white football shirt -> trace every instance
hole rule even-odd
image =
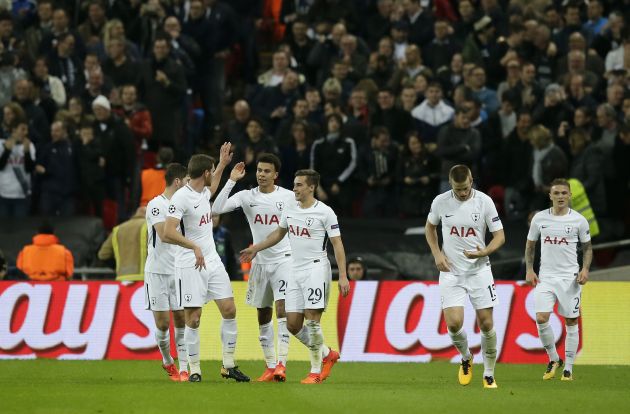
[[[317,266],[328,261],[327,250],[328,238],[341,236],[337,217],[331,208],[317,199],[313,205],[306,209],[301,208],[297,201],[286,206],[283,210],[279,226],[288,230],[288,237],[291,248],[294,268],[302,270]]]
[[[465,201],[458,201],[452,190],[438,195],[433,201],[427,220],[436,227],[441,221],[442,227],[443,244],[442,248],[451,265],[451,273],[458,275],[467,275],[474,274],[490,264],[489,258],[468,259],[464,254],[464,250],[475,251],[478,245],[482,249],[486,247],[485,238],[487,229],[491,232],[500,231],[503,227],[495,206],[491,198],[482,192],[472,189],[472,193],[469,199]]]
[[[241,208],[246,216],[251,231],[254,244],[264,241],[270,233],[274,231],[279,224],[281,215],[285,206],[291,203],[296,203],[294,193],[277,185],[271,193],[262,193],[258,187],[248,190],[241,191],[227,198],[236,183],[232,180],[228,180],[221,192],[217,196],[212,207],[215,214],[226,213]],[[287,236],[277,244],[259,252],[253,260],[254,264],[272,264],[284,262],[291,259],[291,249]]]
[[[551,208],[539,212],[533,217],[527,239],[533,241],[541,240],[541,261],[539,275],[541,279],[552,277],[564,279],[575,279],[579,271],[579,266],[577,258],[577,242],[585,243],[591,240],[589,225],[585,217],[571,208],[567,214],[560,216],[553,215]]]
[[[165,222],[166,216],[170,201],[164,195],[160,194],[154,198],[147,204],[146,217],[148,237],[148,243],[147,258],[145,267],[145,271],[152,273],[174,275],[175,271],[174,265],[176,252],[180,247],[176,245],[165,243],[161,241],[154,226],[159,223]]]
[[[173,195],[168,208],[167,217],[173,217],[180,221],[178,228],[185,237],[201,248],[204,258],[220,259],[217,253],[213,237],[212,214],[210,201],[211,195],[209,190],[206,186],[201,192],[197,192],[188,185],[180,189]],[[193,250],[184,248],[177,249],[175,266],[180,268],[187,267],[193,267],[196,261]]]

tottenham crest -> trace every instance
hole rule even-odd
[[[284,206],[284,202],[280,201],[278,201],[277,203],[276,201],[276,206],[279,211],[282,211]]]
[[[311,227],[314,221],[314,219],[309,217],[309,218],[306,219],[306,225],[309,227]]]
[[[566,235],[571,234],[572,228],[572,226],[565,226],[565,233],[568,234]]]
[[[184,300],[187,302],[191,302],[192,298],[192,295],[190,294],[185,294],[184,296]]]
[[[477,223],[479,221],[480,217],[480,213],[473,213],[472,212],[471,217],[473,221],[473,222]]]

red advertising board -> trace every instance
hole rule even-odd
[[[439,287],[436,282],[407,282],[403,281],[377,282],[366,281],[353,284],[350,295],[346,298],[340,298],[338,308],[338,332],[342,357],[347,361],[410,362],[426,362],[436,359],[447,359],[458,361],[460,357],[451,343],[442,314]],[[535,319],[533,288],[515,282],[497,282],[496,287],[498,302],[494,309],[494,322],[497,335],[498,361],[518,363],[546,363],[548,359],[538,337]],[[475,355],[475,362],[481,362],[480,347],[480,334],[475,325],[475,312],[468,303],[465,309],[465,320],[464,327],[467,331],[469,344]],[[560,355],[564,353],[564,341],[563,324],[557,314],[553,314],[550,320]]]

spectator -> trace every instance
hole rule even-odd
[[[544,89],[540,86],[536,80],[536,66],[531,63],[523,63],[520,80],[513,89],[519,94],[520,100],[519,109],[526,109],[533,110],[538,103],[542,100],[544,93]]]
[[[278,154],[279,151],[272,137],[266,134],[262,120],[255,118],[251,118],[248,123],[246,130],[246,138],[243,144],[234,151],[235,159],[241,160],[245,163],[246,171],[246,175],[239,182],[240,185],[247,189],[256,187],[256,162],[257,158],[260,153],[269,153]]]
[[[143,169],[141,177],[141,191],[140,206],[146,206],[150,200],[162,193],[163,193],[166,186],[165,177],[165,167],[172,162],[174,158],[174,154],[172,149],[167,147],[163,147],[158,151],[157,158],[157,164],[152,168]]]
[[[181,106],[186,90],[186,81],[183,68],[169,57],[170,45],[167,39],[160,37],[154,41],[152,56],[141,71],[140,82],[140,88],[142,92],[143,102],[145,102],[150,113],[153,125],[153,139],[158,146],[164,145],[173,147],[180,142],[182,127],[182,115]]]
[[[280,179],[282,186],[292,189],[295,172],[302,169],[308,169],[310,166],[310,155],[313,135],[309,131],[309,125],[303,120],[295,120],[292,125],[291,130],[291,138],[288,144],[280,145],[280,157],[282,161],[282,168],[280,172]]]
[[[6,139],[0,139],[0,216],[5,218],[12,217],[20,218],[25,217],[29,214],[29,198],[31,194],[31,174],[34,168],[36,155],[35,147],[28,138],[28,127],[24,119],[18,119],[12,124],[10,137]]]
[[[384,127],[377,127],[373,129],[370,148],[366,148],[362,155],[360,168],[367,184],[367,190],[363,202],[363,214],[369,217],[387,217],[392,216],[395,212],[395,195],[396,173],[398,158],[398,146],[393,144],[388,130]]]
[[[342,36],[340,44],[341,60],[348,66],[349,76],[355,82],[364,77],[366,69],[367,59],[358,49],[358,42],[357,37],[351,34],[347,34]]]
[[[82,94],[82,98],[85,107],[90,107],[94,99],[100,95],[105,96],[110,96],[111,90],[105,82],[104,75],[101,68],[99,67],[89,72],[87,79],[88,79],[85,89]]]
[[[397,174],[397,178],[399,189],[399,213],[404,217],[421,217],[428,214],[433,197],[437,194],[437,190],[439,179],[439,160],[426,150],[417,132],[412,132],[407,135],[407,142],[404,148],[398,165]]]
[[[606,75],[610,77],[615,70],[627,70],[627,64],[628,56],[630,56],[630,26],[627,22],[626,25],[621,33],[622,43],[620,46],[615,49],[610,50],[607,54],[605,60]]]
[[[462,52],[463,58],[465,63],[473,63],[482,67],[488,68],[493,65],[492,60],[497,64],[500,60],[500,56],[498,56],[498,50],[495,39],[495,26],[492,19],[488,16],[484,16],[474,23],[474,32],[469,34],[463,46]]]
[[[448,176],[451,167],[458,164],[466,164],[473,172],[473,176],[477,176],[477,164],[480,154],[482,142],[479,132],[471,126],[470,114],[465,107],[458,107],[455,111],[455,115],[452,123],[444,125],[439,131],[437,139],[437,148],[434,154],[441,159],[440,192],[446,192],[450,187]]]
[[[60,120],[66,123],[71,139],[80,139],[79,134],[79,130],[81,125],[88,122],[91,122],[93,119],[85,110],[83,102],[80,97],[75,96],[68,99],[68,109],[59,111],[56,116],[56,120]]]
[[[518,114],[515,128],[509,135],[503,145],[501,156],[501,166],[499,170],[499,174],[501,178],[501,184],[505,187],[504,206],[504,211],[508,219],[523,219],[527,214],[529,206],[527,201],[533,189],[532,184],[532,178],[530,172],[532,162],[532,147],[529,140],[528,134],[532,124],[532,117],[530,112],[522,110]]]
[[[54,233],[54,228],[48,224],[44,224],[39,227],[37,234],[32,239],[33,243],[24,247],[18,255],[16,266],[21,271],[31,280],[38,281],[66,281],[72,278],[74,271],[74,260],[71,251],[62,245],[57,237]]]
[[[604,170],[604,158],[600,148],[593,146],[590,142],[590,138],[584,130],[578,129],[573,129],[569,134],[569,143],[572,157],[569,170],[569,177],[579,180],[582,184],[587,194],[596,217],[600,217],[605,216],[607,212],[606,199],[603,170]]]
[[[145,278],[143,271],[147,253],[147,229],[145,217],[146,213],[146,207],[139,207],[136,211],[135,215],[128,220],[119,225],[114,227],[112,231],[101,247],[98,252],[98,259],[105,261],[115,260],[116,280],[123,281],[141,281]]]
[[[102,144],[99,140],[95,139],[93,127],[91,122],[86,122],[77,127],[79,137],[76,143],[76,155],[78,167],[79,198],[81,202],[83,211],[89,214],[94,214],[98,217],[102,217],[103,211],[103,201],[105,197],[105,155]]]
[[[331,114],[326,117],[327,127],[325,136],[315,141],[311,149],[311,155],[310,168],[318,171],[321,175],[321,182],[317,190],[317,198],[326,203],[342,215],[349,213],[353,197],[351,183],[357,164],[357,151],[355,141],[351,138],[341,136],[342,117],[337,114]]]
[[[103,53],[103,38],[107,19],[104,6],[102,4],[99,0],[92,0],[88,3],[87,10],[87,17],[83,23],[78,26],[78,32],[81,37],[82,41],[86,46],[89,51],[99,53],[102,57]]]
[[[547,86],[545,90],[544,102],[541,102],[533,112],[534,123],[541,124],[552,131],[556,131],[562,122],[570,120],[572,109],[570,105],[566,101],[566,95],[564,89],[559,85],[554,83]]]
[[[35,171],[41,183],[40,206],[39,210],[42,215],[71,216],[75,213],[75,195],[77,178],[77,168],[75,154],[72,147],[65,124],[60,121],[55,121],[51,127],[51,134],[52,142],[44,146],[37,156]]]
[[[566,88],[568,92],[568,97],[567,102],[574,108],[582,107],[584,106],[594,110],[598,104],[591,95],[587,93],[584,84],[584,75],[577,73],[575,73],[568,75]]]
[[[285,76],[281,84],[274,87],[264,88],[261,92],[254,100],[252,106],[255,114],[261,117],[270,124],[270,132],[275,132],[279,121],[286,116],[293,102],[298,96],[298,91],[299,81],[298,76],[294,71],[289,71]]]
[[[456,53],[452,55],[448,68],[442,68],[438,70],[437,74],[439,82],[442,84],[444,92],[444,96],[450,99],[455,88],[462,84],[463,80],[463,58],[461,53]]]
[[[242,143],[245,139],[247,124],[251,117],[251,110],[247,101],[242,99],[235,102],[233,108],[234,114],[234,118],[228,122],[226,130],[230,141],[237,146]]]
[[[137,84],[139,76],[139,65],[128,57],[126,50],[126,44],[123,36],[109,39],[106,45],[107,57],[102,66],[103,71],[106,76],[110,78],[114,86],[117,87],[128,84]]]
[[[194,80],[196,73],[196,67],[195,62],[201,55],[202,51],[200,46],[192,37],[182,33],[182,27],[177,17],[173,16],[168,16],[164,22],[164,30],[170,37],[170,44],[173,57],[178,64],[183,67],[187,79],[187,83],[191,84]]]
[[[26,115],[23,109],[18,103],[10,102],[3,106],[2,115],[2,123],[0,127],[0,138],[8,138],[11,136],[11,132],[16,122],[26,122]]]
[[[138,46],[132,41],[127,39],[125,33],[126,33],[124,25],[121,20],[115,18],[109,20],[106,25],[104,36],[104,41],[105,51],[109,53],[109,48],[110,42],[114,39],[120,39],[123,43],[126,56],[133,62],[138,62],[142,57]]]
[[[486,84],[486,73],[482,66],[478,66],[473,69],[472,76],[472,89],[474,94],[482,104],[483,109],[489,114],[493,113],[499,109],[499,102],[496,91],[487,87]]]
[[[608,25],[608,20],[603,15],[603,6],[601,0],[590,0],[587,4],[587,12],[588,20],[582,25],[582,31],[586,34],[589,44],[591,44],[596,36],[600,34],[604,28]]]
[[[50,75],[48,64],[45,58],[39,58],[35,60],[35,65],[33,69],[34,81],[40,88],[40,94],[51,97],[54,101],[57,107],[60,108],[65,107],[67,98],[66,91],[63,82],[58,77]]]
[[[83,57],[85,53],[85,49],[80,36],[77,31],[70,28],[70,20],[66,11],[62,8],[58,6],[53,10],[52,23],[50,30],[43,38],[39,46],[39,54],[45,56],[50,55],[56,47],[70,37],[72,38],[72,45],[71,49],[75,49],[76,55],[79,59]],[[52,63],[50,72],[63,79],[62,77],[52,71]]]
[[[290,38],[286,39],[294,57],[301,72],[305,74],[310,81],[315,77],[309,72],[311,72],[307,65],[308,57],[315,43],[315,41],[308,36],[308,24],[302,19],[298,19],[292,24],[291,29],[285,32],[285,36],[289,36]],[[283,5],[291,2],[284,0]]]
[[[293,103],[291,116],[286,116],[281,122],[276,133],[276,142],[280,145],[286,145],[292,143],[293,138],[292,131],[295,122],[301,122],[305,124],[308,131],[308,135],[312,137],[319,135],[319,129],[317,124],[308,121],[309,109],[307,100],[302,98],[298,98]]]
[[[7,277],[8,268],[6,259],[4,254],[1,249],[0,252],[0,281],[1,281]]]
[[[393,42],[394,49],[393,58],[396,64],[400,64],[405,61],[406,55],[406,49],[411,45],[408,39],[409,33],[409,23],[404,20],[401,20],[393,22],[391,30],[390,35]]]
[[[272,67],[258,77],[258,84],[264,87],[274,87],[282,83],[285,75],[290,71],[289,66],[290,63],[288,55],[282,51],[276,51],[272,56]]]
[[[630,158],[630,124],[624,123],[620,128],[619,134],[615,141],[613,155],[613,162],[615,174],[614,182],[612,186],[614,190],[612,194],[608,194],[609,201],[608,203],[610,212],[613,217],[618,220],[627,217],[627,209],[630,191],[627,190],[630,188],[630,163],[627,162]],[[629,229],[626,226],[626,236]]]
[[[393,8],[393,0],[377,0],[376,5],[376,12],[369,16],[367,18],[365,25],[367,29],[365,37],[370,48],[374,48],[378,43],[379,39],[389,34],[391,29],[391,19]]]
[[[118,220],[124,220],[128,215],[127,211],[126,192],[130,185],[135,165],[135,154],[133,146],[133,140],[131,132],[124,122],[111,113],[111,106],[109,100],[103,96],[99,96],[93,102],[92,107],[95,117],[94,129],[97,138],[103,147],[106,173],[106,198],[117,203]]]
[[[30,80],[22,79],[17,82],[15,86],[14,96],[13,100],[19,104],[25,112],[29,127],[29,133],[31,136],[34,143],[38,145],[48,141],[49,135],[49,124],[45,112],[35,103],[33,85]]]
[[[85,77],[82,63],[74,49],[76,40],[74,36],[68,32],[59,36],[53,50],[49,56],[49,68],[50,74],[61,79],[67,93],[72,95],[81,93],[85,83]]]
[[[400,104],[400,108],[408,114],[411,115],[412,110],[417,106],[418,97],[413,86],[407,85],[402,88],[399,98]]]
[[[221,215],[216,214],[212,215],[213,237],[217,253],[222,261],[226,271],[231,280],[243,280],[240,270],[240,267],[237,261],[231,234],[227,227],[221,225]]]
[[[439,130],[448,122],[452,119],[455,112],[453,108],[444,102],[442,98],[442,86],[438,83],[434,82],[428,85],[426,92],[426,98],[422,103],[412,110],[411,114],[416,123],[416,127],[425,144],[433,144],[428,148],[431,153],[434,149],[434,145],[437,139]]]
[[[39,54],[40,45],[45,37],[50,33],[53,26],[53,0],[39,0],[37,3],[37,15],[32,25],[25,30],[24,34],[24,38],[26,49],[28,56],[33,61]]]
[[[3,106],[9,102],[10,102],[16,83],[20,80],[26,79],[27,75],[24,70],[16,66],[16,57],[12,52],[6,51],[0,51],[0,79],[3,79],[0,83],[0,106]]]
[[[409,25],[409,41],[421,47],[425,47],[430,41],[432,37],[433,17],[428,9],[423,8],[423,1],[419,0],[403,0],[402,4],[404,8],[406,20]]]
[[[137,101],[137,91],[135,85],[127,84],[121,87],[121,106],[112,111],[120,117],[131,131],[133,135],[138,165],[141,166],[142,152],[142,148],[147,149],[149,142],[152,149],[156,148],[156,143],[152,142],[153,132],[153,122],[150,113],[144,104]]]
[[[384,88],[378,91],[377,100],[377,108],[372,115],[370,124],[374,127],[385,127],[394,143],[399,146],[403,146],[404,138],[409,131],[413,129],[412,117],[402,109],[395,106],[395,94],[390,88]]]
[[[349,279],[352,280],[357,281],[366,279],[367,274],[367,270],[365,265],[361,257],[356,257],[349,260],[347,264],[347,274]]]
[[[434,37],[424,50],[424,61],[427,65],[434,73],[438,73],[439,70],[448,69],[451,62],[452,56],[461,51],[461,45],[458,44],[450,34],[452,32],[452,28],[448,20],[441,19],[434,22]]]
[[[550,184],[556,177],[565,177],[568,172],[568,163],[567,158],[564,153],[553,141],[553,137],[550,130],[541,125],[534,125],[528,133],[528,137],[533,148],[531,175],[534,187],[530,205],[531,209],[543,209],[548,207],[549,203],[549,196]]]
[[[558,53],[561,56],[566,55],[568,51],[568,46],[569,38],[572,33],[582,31],[582,24],[580,16],[580,7],[578,2],[568,2],[565,7],[564,14],[564,27],[559,32],[554,35],[554,43],[557,47]]]
[[[404,57],[400,62],[389,83],[389,87],[393,89],[394,93],[398,93],[404,84],[415,79],[417,75],[422,74],[426,77],[432,77],[433,75],[432,71],[428,67],[423,65],[420,50],[416,45],[409,45],[404,52]]]

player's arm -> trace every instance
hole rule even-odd
[[[490,255],[500,248],[505,242],[505,238],[504,229],[500,229],[491,233],[493,237],[490,243],[483,249],[478,246],[475,251],[464,251],[464,255],[468,258],[473,259],[488,256]]]
[[[577,280],[579,284],[583,285],[587,283],[591,264],[592,263],[593,253],[592,245],[591,241],[582,243],[583,261],[582,268],[578,275],[578,279]]]
[[[345,297],[349,294],[350,288],[349,281],[347,276],[346,261],[345,250],[340,236],[335,237],[331,237],[330,241],[333,247],[334,253],[338,268],[339,272],[339,284],[338,282],[339,289],[343,297]]]
[[[240,258],[241,262],[251,262],[256,255],[259,251],[264,250],[270,247],[275,245],[281,241],[287,233],[288,229],[279,226],[274,231],[270,233],[264,241],[260,242],[240,251]]]
[[[231,197],[229,195],[238,180],[244,177],[245,173],[245,166],[243,162],[240,162],[234,166],[230,175],[230,179],[226,183],[215,199],[214,203],[212,205],[213,213],[218,214],[228,213],[242,206],[239,198],[238,193]]]
[[[437,226],[432,223],[427,219],[425,226],[425,237],[429,246],[435,261],[437,269],[443,272],[450,272],[450,264],[447,257],[443,253],[439,247],[437,231]]]
[[[179,222],[177,218],[168,216],[164,224],[163,233],[161,237],[162,241],[170,244],[174,244],[194,251],[196,259],[195,268],[205,268],[205,260],[200,247],[182,235],[177,229]]]
[[[527,239],[526,244],[524,258],[525,256],[526,270],[526,282],[532,286],[536,286],[540,281],[537,275],[534,270],[534,264],[536,244],[536,240]]]
[[[225,142],[221,147],[220,151],[220,155],[219,162],[213,172],[212,182],[209,188],[211,194],[215,194],[216,190],[217,190],[221,180],[221,177],[226,166],[230,164],[233,154],[231,151],[231,143]]]

